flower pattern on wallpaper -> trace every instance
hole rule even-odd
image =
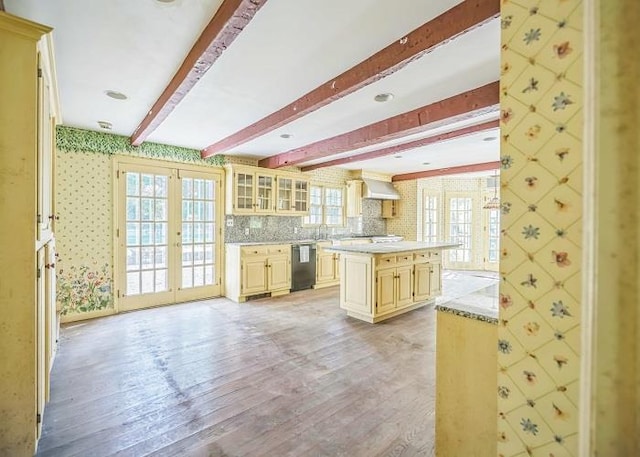
[[[580,310],[581,213],[582,69],[582,4],[580,0],[503,0],[501,10],[501,188],[501,254],[500,321],[498,343],[499,382],[497,386],[498,408],[498,456],[515,457],[534,455],[577,456]]]
[[[112,238],[113,216],[111,169],[111,160],[108,155],[89,152],[68,152],[58,151],[56,158],[56,208],[60,218],[56,226],[56,245],[59,258],[57,272],[57,299],[64,315],[113,309],[114,305],[112,286],[113,271],[112,260],[113,242]]]
[[[103,264],[99,270],[93,269],[85,265],[78,267],[72,265],[67,269],[62,268],[57,273],[57,300],[61,307],[61,314],[65,315],[73,313],[96,311],[113,308],[113,298],[112,287],[111,268],[109,264]]]

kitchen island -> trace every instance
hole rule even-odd
[[[441,295],[441,260],[442,250],[458,247],[457,243],[429,243],[402,241],[389,243],[377,243],[327,247],[326,250],[340,253],[340,307],[346,310],[349,316],[372,323],[376,323],[421,307],[433,302],[436,296]]]

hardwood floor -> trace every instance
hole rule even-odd
[[[435,315],[432,305],[375,325],[348,318],[338,306],[338,287],[237,304],[223,298],[140,311],[69,325],[62,329],[60,349],[54,365],[51,401],[45,410],[43,435],[39,447],[38,456],[292,456],[432,456],[434,439],[434,371]]]

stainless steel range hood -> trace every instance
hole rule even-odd
[[[399,200],[401,197],[391,182],[387,182],[373,179],[363,178],[363,198],[389,200]]]

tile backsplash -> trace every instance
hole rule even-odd
[[[302,217],[298,216],[287,217],[283,216],[225,216],[225,222],[231,219],[233,223],[232,227],[225,226],[225,242],[283,241],[309,239],[322,239],[354,235],[367,235],[386,234],[386,221],[381,216],[382,205],[380,200],[373,200],[363,199],[363,216],[347,218],[346,227],[302,227]]]

